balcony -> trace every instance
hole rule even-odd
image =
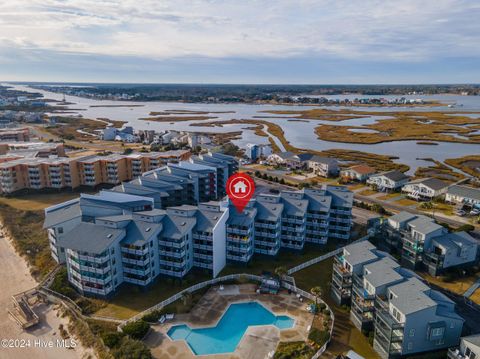
[[[209,251],[213,251],[213,245],[196,244],[194,242],[193,247],[194,249],[205,250]]]
[[[193,239],[201,240],[212,241],[212,235],[204,235],[196,233],[193,233],[192,236]]]
[[[186,241],[185,240],[179,241],[169,241],[159,240],[158,244],[161,246],[172,248],[182,248],[186,245]]]
[[[181,278],[185,276],[188,272],[188,270],[178,271],[176,271],[168,269],[160,268],[159,271],[159,273],[165,275],[173,277]]]
[[[143,259],[134,259],[130,258],[122,257],[122,262],[139,266],[145,266],[150,263],[150,259],[149,258]]]
[[[194,266],[207,269],[213,269],[213,263],[206,263],[199,261],[194,261]]]
[[[125,247],[121,247],[122,254],[123,253],[127,253],[137,255],[144,255],[148,253],[149,249],[150,248],[146,247],[143,249],[137,249]]]
[[[182,251],[177,252],[171,251],[163,251],[161,252],[162,256],[176,258],[182,258],[186,256],[186,251],[184,250]]]
[[[251,259],[252,255],[252,254],[239,255],[229,254],[227,252],[227,259],[230,260],[243,262],[247,262]]]
[[[227,233],[240,235],[243,236],[248,236],[250,235],[250,231],[249,230],[245,230],[229,227],[227,227]]]
[[[227,245],[227,250],[228,250],[236,252],[245,253],[252,252],[253,248],[253,246],[235,246]]]
[[[185,268],[187,263],[185,260],[180,262],[173,261],[162,259],[159,260],[160,265],[165,266],[177,268]]]
[[[274,230],[278,229],[280,227],[279,223],[273,224],[269,224],[265,223],[255,222],[255,228],[260,228]]]

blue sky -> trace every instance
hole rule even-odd
[[[419,1],[414,0],[394,1],[311,1],[307,0],[247,1],[192,0],[188,1],[132,0],[5,0],[0,3],[0,80],[13,81],[143,82],[220,83],[314,83],[318,84],[409,83],[480,83],[480,2],[451,0]]]

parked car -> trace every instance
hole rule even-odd
[[[457,210],[455,214],[458,216],[463,217],[468,213],[463,210]]]
[[[480,209],[472,209],[469,214],[473,216],[480,215]]]

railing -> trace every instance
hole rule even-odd
[[[242,278],[246,278],[250,280],[261,282],[262,278],[263,277],[259,276],[248,274],[233,274],[202,282],[197,284],[183,290],[161,302],[149,308],[126,320],[119,325],[118,330],[121,331],[121,328],[128,323],[136,321],[140,319],[146,315],[156,310],[160,310],[166,306],[182,298],[183,295],[187,293],[191,293],[203,288],[227,281],[234,280]]]
[[[288,270],[288,275],[290,275],[303,269],[327,259],[336,255],[342,252],[343,251],[343,247],[342,247],[315,258],[299,265]],[[367,235],[353,242],[352,243],[352,244],[366,240],[370,237],[370,234],[367,234]]]
[[[288,283],[282,282],[282,286],[310,300],[325,304],[326,308],[329,310],[331,317],[331,325],[329,331],[329,339],[325,343],[312,357],[312,359],[318,359],[325,351],[327,347],[331,340],[333,332],[335,317],[334,313],[328,305],[328,304],[324,302],[321,298],[319,298]]]

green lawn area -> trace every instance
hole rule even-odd
[[[363,183],[358,183],[356,184],[348,185],[347,187],[352,191],[365,187],[367,186]]]
[[[425,280],[431,283],[451,291],[458,294],[462,294],[471,286],[472,286],[477,279],[477,275],[472,275],[466,276],[459,278],[454,279],[456,280],[449,280],[443,276],[434,277],[424,272],[418,272]]]
[[[197,283],[211,279],[211,275],[199,271],[195,271],[188,274],[182,281],[164,278],[158,278],[151,287],[144,289],[131,285],[124,285],[115,296],[107,302],[105,306],[97,311],[94,315],[110,317],[121,319],[127,319],[152,306]]]
[[[240,264],[236,265],[232,264],[228,264],[222,271],[219,276],[237,273],[261,274],[265,271],[274,273],[276,267],[285,267],[288,269],[331,251],[335,249],[337,245],[330,240],[329,243],[325,245],[320,245],[306,244],[302,252],[300,253],[291,251],[281,250],[276,257],[269,256],[255,255],[248,264]]]
[[[402,193],[393,192],[395,193],[390,193],[383,195],[379,197],[377,197],[377,199],[382,200],[388,200],[396,198],[402,195],[400,194]]]
[[[434,208],[435,212],[440,212],[444,214],[449,216],[453,216],[454,214],[454,206],[446,203],[434,203]],[[420,203],[417,207],[418,210],[426,212],[430,214],[432,213],[432,209],[422,209]]]
[[[410,206],[419,204],[416,201],[405,198],[399,200],[394,202],[396,204],[398,204],[404,206]]]
[[[350,322],[348,312],[344,309],[336,306],[330,296],[330,285],[332,273],[333,257],[326,260],[306,268],[294,274],[296,286],[308,292],[313,287],[320,286],[323,292],[322,299],[325,300],[334,312],[335,316],[335,325],[333,339],[328,351],[338,355],[352,349],[366,358],[379,358],[368,342],[367,338]]]
[[[364,196],[369,196],[379,193],[371,189],[367,189],[365,190],[361,191],[357,194]]]

